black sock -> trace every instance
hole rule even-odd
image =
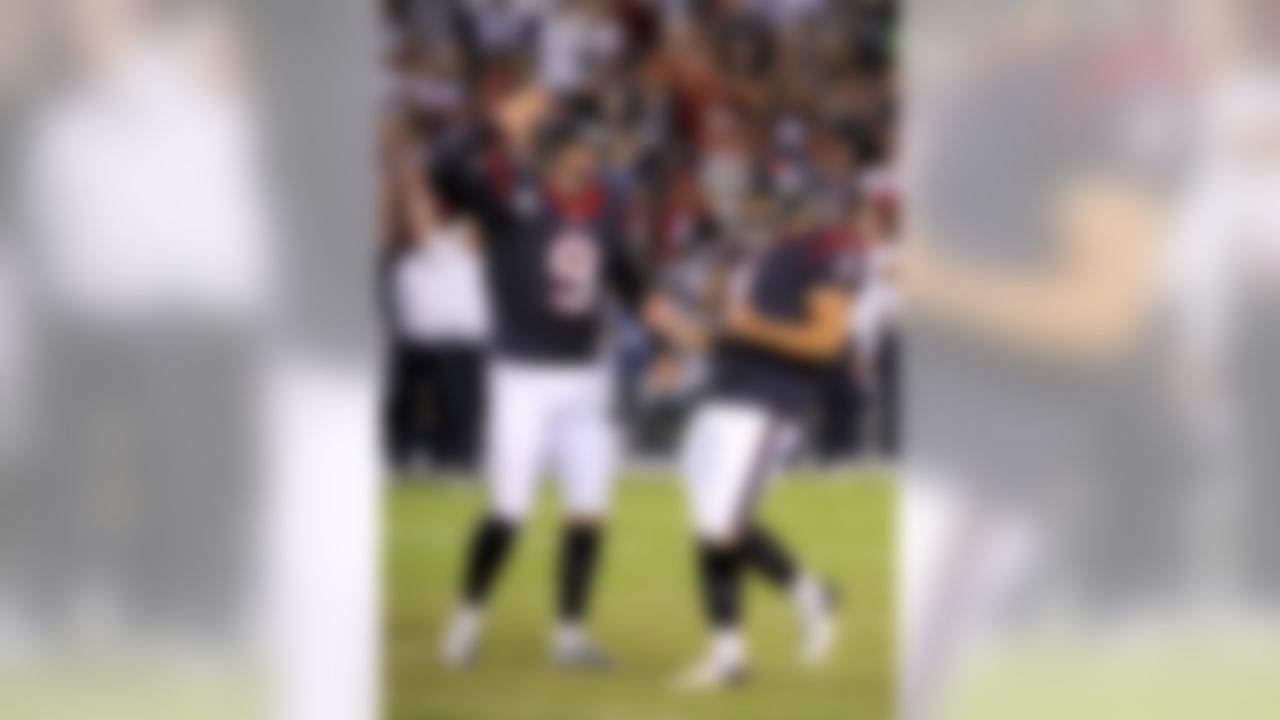
[[[562,622],[577,623],[584,617],[588,609],[601,541],[601,531],[596,526],[567,526],[562,536],[559,581],[559,611]]]
[[[746,566],[761,573],[773,584],[782,589],[789,589],[797,578],[798,570],[790,554],[783,544],[764,528],[759,525],[753,525],[743,539],[742,548],[743,561]]]
[[[708,622],[717,629],[735,628],[739,623],[741,611],[740,572],[742,561],[740,550],[736,547],[719,547],[704,543],[700,549],[700,570],[704,609]]]
[[[509,553],[516,534],[516,528],[512,523],[490,515],[478,524],[471,542],[464,584],[465,600],[472,605],[482,605],[488,597],[494,582]]]

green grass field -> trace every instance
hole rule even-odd
[[[686,696],[671,690],[672,677],[701,651],[704,638],[695,595],[693,562],[680,487],[668,479],[620,483],[593,615],[593,633],[619,664],[609,674],[585,676],[558,672],[548,661],[548,635],[554,600],[553,578],[558,515],[553,492],[546,494],[502,580],[493,604],[485,642],[476,666],[462,673],[440,666],[436,654],[440,632],[455,599],[463,544],[484,500],[476,488],[423,483],[394,486],[387,501],[385,669],[387,717],[403,720],[879,720],[891,717],[893,688],[892,546],[893,490],[888,478],[873,476],[835,483],[796,476],[778,484],[765,502],[765,517],[803,559],[842,584],[845,601],[841,644],[828,666],[807,672],[797,664],[793,617],[785,600],[757,580],[751,582],[748,611],[754,675],[750,686],[724,694]]]

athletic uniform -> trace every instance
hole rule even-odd
[[[682,465],[695,530],[703,609],[712,634],[708,654],[679,678],[681,688],[702,689],[738,684],[747,677],[747,649],[741,627],[742,601],[741,578],[744,572],[755,573],[791,598],[801,627],[801,659],[808,665],[817,665],[829,656],[836,637],[835,590],[799,565],[782,541],[752,517],[761,492],[798,438],[801,423],[818,398],[831,361],[804,361],[759,345],[725,336],[718,339],[713,350],[710,391],[687,429]],[[775,245],[733,264],[729,291],[759,314],[778,322],[804,324],[813,291],[825,288],[850,291],[856,272],[855,259],[841,244],[816,236],[802,236]]]
[[[533,502],[540,476],[548,463],[558,473],[568,517],[561,544],[558,621],[552,644],[553,658],[564,667],[592,669],[608,666],[608,658],[589,641],[584,627],[603,531],[595,520],[606,513],[616,443],[609,416],[611,379],[602,353],[608,290],[634,305],[643,295],[642,277],[625,252],[621,208],[599,182],[575,198],[560,197],[529,169],[515,162],[493,133],[485,131],[448,150],[436,165],[436,186],[445,203],[470,214],[480,222],[485,240],[496,344],[491,378],[487,457],[490,507],[475,529],[465,561],[462,603],[446,631],[442,648],[443,659],[453,666],[467,665],[475,655],[483,623],[483,608]]]
[[[801,423],[818,398],[829,362],[808,362],[727,336],[716,341],[712,361],[711,380],[708,396],[695,415],[686,436],[682,464],[688,486],[695,529],[705,538],[718,538],[734,532],[746,522],[763,487],[798,440]],[[843,244],[814,235],[780,243],[733,263],[730,293],[744,293],[753,309],[771,319],[800,322],[806,315],[811,292],[827,286],[850,292],[857,272],[856,259]]]
[[[622,210],[602,183],[577,198],[562,198],[513,160],[491,133],[480,133],[446,152],[436,165],[436,184],[446,203],[475,217],[482,225],[495,318],[496,354],[491,383],[487,461],[493,510],[500,517],[517,522],[528,513],[544,463],[552,463],[560,476],[570,514],[595,516],[605,511],[616,445],[609,419],[611,378],[602,354],[607,292],[612,291],[633,306],[643,295],[642,276],[624,248]]]

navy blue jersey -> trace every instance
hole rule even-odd
[[[731,293],[745,293],[748,301],[758,314],[777,321],[802,322],[807,314],[811,292],[820,288],[831,287],[851,293],[859,271],[857,258],[846,245],[817,235],[778,243],[760,252],[733,262],[729,283]],[[816,399],[826,373],[834,361],[818,362],[802,360],[769,348],[722,335],[717,341],[714,352],[710,395],[714,398],[761,405],[774,412],[793,417],[805,415]]]
[[[496,331],[496,348],[500,357],[536,362],[577,363],[593,361],[601,346],[607,297],[612,293],[634,307],[645,291],[642,273],[625,248],[623,212],[615,197],[600,183],[576,198],[560,198],[533,173],[513,162],[498,143],[478,137],[445,153],[433,167],[436,187],[447,204],[474,217],[480,223],[485,241]]]

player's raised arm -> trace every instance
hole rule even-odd
[[[543,89],[531,87],[513,93],[499,102],[484,121],[467,131],[444,141],[430,164],[431,183],[440,199],[453,208],[486,221],[501,217],[507,198],[507,185],[517,165],[531,163],[538,133],[552,110],[551,99]]]
[[[496,202],[489,169],[485,164],[485,150],[487,135],[482,128],[463,135],[451,138],[442,142],[438,152],[430,161],[429,170],[431,185],[438,197],[454,210],[481,217],[493,211]]]
[[[395,205],[404,215],[405,225],[416,241],[425,241],[432,237],[442,224],[438,204],[434,195],[425,178],[410,144],[406,140],[390,158],[393,189],[398,201]]]

